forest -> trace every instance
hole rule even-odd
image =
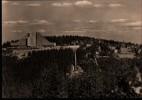
[[[89,98],[103,98],[107,97],[130,98],[141,98],[142,96],[135,93],[129,84],[130,79],[132,81],[133,85],[142,86],[142,83],[136,80],[136,74],[135,67],[139,68],[141,74],[142,76],[142,58],[126,59],[116,59],[111,56],[107,58],[97,58],[99,66],[98,66],[91,60],[84,57],[85,51],[78,49],[77,54],[77,64],[82,67],[82,68],[85,73],[80,76],[78,76],[71,78],[67,77],[66,73],[68,73],[71,65],[74,64],[74,54],[72,49],[60,49],[58,50],[54,49],[52,50],[34,51],[28,54],[29,55],[27,58],[18,60],[16,56],[7,56],[3,55],[2,58],[2,97],[5,98],[23,98],[21,97],[28,98]]]

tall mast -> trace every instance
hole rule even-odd
[[[77,62],[76,55],[76,50],[74,51],[75,55],[75,60],[74,58],[75,62],[75,71],[76,69]]]

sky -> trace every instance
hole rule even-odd
[[[94,38],[111,39],[118,41],[123,41],[136,43],[140,44],[142,40],[142,30],[141,32],[142,24],[141,17],[142,10],[141,6],[142,4],[141,0],[38,0],[27,0],[23,1],[17,0],[19,1],[13,0],[6,1],[2,0],[2,42],[20,39],[25,36],[28,32],[41,32],[44,36],[55,35],[74,35],[94,37]]]

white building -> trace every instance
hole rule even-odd
[[[10,44],[15,47],[15,46],[18,47],[24,47],[22,46],[26,47],[24,46],[29,47],[34,47],[47,46],[56,46],[56,43],[49,42],[48,40],[39,33],[35,32],[37,33],[28,33],[27,35],[17,42]]]

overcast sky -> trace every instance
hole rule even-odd
[[[137,43],[141,43],[141,14],[142,10],[141,5],[141,0],[43,0],[35,1],[29,0],[31,1],[25,0],[27,1],[2,1],[2,42],[23,38],[22,37],[29,32],[40,32],[44,35],[74,35],[89,36],[99,38],[108,39],[112,39],[116,40],[133,42]]]

